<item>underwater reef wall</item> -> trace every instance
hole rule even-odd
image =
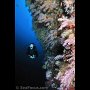
[[[33,12],[32,13],[33,19],[33,26],[38,37],[38,38],[41,42],[45,52],[45,63],[43,66],[44,69],[46,69],[46,77],[47,81],[45,83],[48,88],[48,90],[75,90],[75,0],[26,0],[26,6],[29,7],[29,11]]]

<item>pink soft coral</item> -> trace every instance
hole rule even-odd
[[[62,76],[60,80],[61,80],[61,84],[60,87],[61,89],[59,90],[65,90],[63,89],[68,90],[71,82],[74,77],[75,73],[75,67],[73,67],[71,68],[65,72],[64,76]]]

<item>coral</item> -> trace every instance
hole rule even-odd
[[[58,21],[62,22],[62,23],[59,29],[57,30],[61,30],[66,27],[70,28],[70,29],[75,27],[75,20],[76,19],[72,18],[67,19],[67,18],[63,16],[63,17],[58,19]]]
[[[57,55],[54,59],[54,60],[58,60],[63,58],[65,56],[61,55]]]
[[[44,57],[45,63],[43,66],[44,69],[46,69],[46,77],[47,81],[46,82],[46,86],[47,86],[49,90],[74,90],[75,88],[75,0],[33,0],[26,0],[26,4],[29,8],[29,12],[30,10],[32,12],[33,20],[33,26],[38,37],[41,42],[44,49],[45,55],[45,59]]]
[[[65,74],[59,77],[60,81],[61,85],[60,83],[60,88],[63,88],[59,90],[65,90],[63,89],[68,90],[70,85],[70,84],[75,76],[75,67],[73,66],[71,67],[70,68],[70,69],[65,72]]]
[[[51,78],[52,76],[52,72],[53,71],[50,70],[46,71],[46,78],[47,80]]]

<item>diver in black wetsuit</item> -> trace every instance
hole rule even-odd
[[[29,58],[34,59],[37,57],[38,57],[38,55],[37,50],[35,45],[31,43],[28,48],[27,55],[28,53]]]

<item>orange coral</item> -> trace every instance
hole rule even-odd
[[[72,22],[68,22],[67,28],[68,27],[70,29],[75,28],[75,23]]]
[[[72,85],[71,87],[70,85],[69,90],[75,90],[75,89]]]

